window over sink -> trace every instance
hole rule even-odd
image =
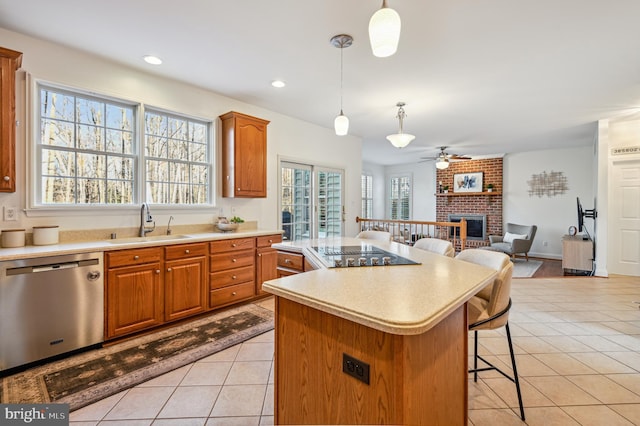
[[[34,139],[32,206],[43,208],[97,207],[137,205],[143,202],[159,205],[210,206],[212,202],[211,121],[191,117],[178,113],[165,111],[134,102],[39,82],[37,86],[37,135]]]

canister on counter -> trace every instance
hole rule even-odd
[[[2,247],[7,248],[23,247],[25,244],[25,229],[9,229],[5,230],[2,230],[1,239]]]
[[[58,244],[59,240],[59,228],[56,224],[51,226],[33,226],[33,245],[47,245]]]

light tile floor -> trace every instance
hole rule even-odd
[[[640,425],[640,311],[634,301],[640,301],[640,277],[566,278],[517,279],[513,281],[512,293],[513,305],[510,320],[528,425]],[[212,425],[254,425],[273,424],[273,332],[270,332],[71,413],[72,425]],[[469,380],[469,425],[523,425],[518,414],[518,404],[514,384],[495,372],[484,372],[477,383]],[[480,352],[510,373],[510,363],[504,330],[480,332]],[[260,303],[273,310],[272,298]]]

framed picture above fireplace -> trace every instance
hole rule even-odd
[[[453,191],[457,193],[468,192],[482,192],[483,184],[483,172],[474,172],[472,173],[464,173],[454,174]]]

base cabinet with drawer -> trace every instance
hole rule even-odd
[[[257,247],[256,252],[256,294],[258,295],[269,294],[262,290],[262,284],[266,281],[273,279],[278,278],[277,267],[278,257],[278,253],[276,249],[272,248],[272,244],[278,243],[282,242],[282,234],[273,235],[258,237],[256,240]]]
[[[215,308],[235,303],[255,296],[255,252],[256,238],[239,238],[234,239],[215,241],[210,242],[209,304],[209,308]]]
[[[282,250],[277,250],[277,274],[278,278],[291,275],[297,274],[305,271],[305,259],[303,254],[295,252],[291,252]]]
[[[164,322],[164,275],[162,271],[163,258],[162,247],[124,250],[105,253],[107,273],[106,298],[106,339],[117,337],[160,325]]]
[[[192,244],[165,246],[165,321],[171,321],[187,317],[204,312],[208,309],[207,296],[207,281],[208,249],[207,242]]]

